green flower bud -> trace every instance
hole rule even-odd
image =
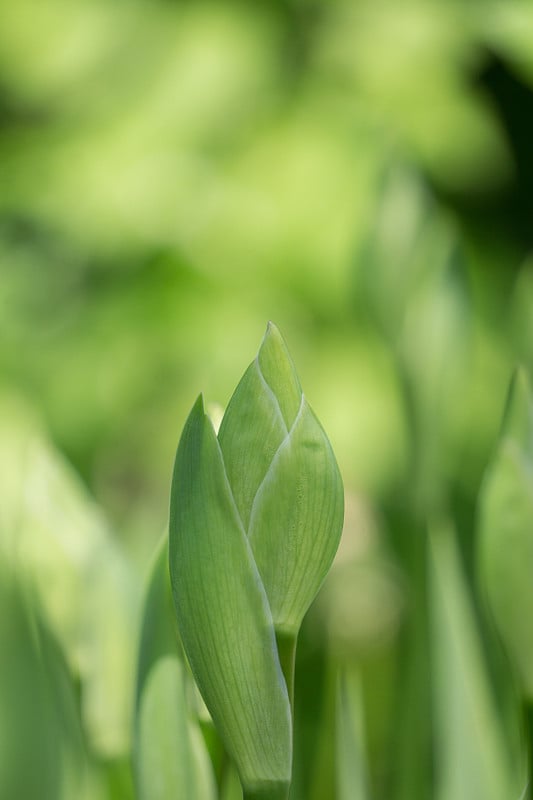
[[[277,329],[270,324],[256,359],[246,371],[227,408],[217,437],[199,398],[192,410],[179,443],[172,485],[170,519],[170,571],[175,606],[182,642],[200,691],[230,755],[234,758],[247,797],[285,797],[290,783],[292,747],[290,699],[280,662],[276,635],[294,640],[304,615],[331,565],[340,537],[343,519],[343,489],[339,471],[327,437],[303,396],[293,364]],[[280,657],[287,676],[286,652]]]
[[[330,567],[338,546],[343,525],[344,501],[342,481],[334,455],[326,435],[303,394],[291,359],[278,329],[270,323],[258,355],[241,380],[230,402],[220,428],[219,439],[230,483],[269,601],[277,632],[297,634],[303,617]]]

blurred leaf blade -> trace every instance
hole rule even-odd
[[[499,715],[471,602],[462,569],[453,530],[446,522],[433,526],[430,542],[431,620],[434,649],[434,696],[436,709],[437,773],[437,799],[442,800],[496,800],[503,797],[521,798],[527,781],[525,770],[525,755],[512,737],[506,738],[503,720]],[[501,689],[509,691],[510,685]]]
[[[89,758],[78,708],[74,682],[69,672],[62,652],[42,615],[38,598],[26,577],[17,575],[4,563],[0,563],[0,652],[0,796],[30,800],[67,800],[74,796],[84,800],[108,800]]]
[[[529,699],[533,698],[533,634],[530,623],[533,606],[533,588],[530,565],[533,558],[533,398],[527,374],[524,369],[517,369],[512,380],[500,438],[494,457],[486,472],[479,499],[478,564],[481,581],[495,622],[512,659],[518,670],[523,691]]]
[[[511,382],[507,404],[502,425],[502,438],[508,438],[515,442],[528,461],[533,462],[533,394],[528,374],[525,368],[521,366],[516,369]]]
[[[337,706],[337,800],[370,800],[367,771],[364,731],[363,702],[362,689],[359,676],[353,669],[341,670],[338,683]]]
[[[168,569],[168,543],[166,535],[159,547],[152,573],[145,605],[139,657],[134,753],[134,763],[139,800],[166,800],[170,797],[186,797],[192,800],[214,800],[216,793],[214,777],[208,755],[197,724],[192,718],[187,701],[187,677],[177,638]]]
[[[5,560],[24,576],[31,579],[47,623],[60,643],[73,673],[80,677],[82,711],[91,742],[96,751],[110,757],[122,756],[129,747],[132,688],[134,684],[134,629],[137,591],[127,558],[113,537],[102,512],[90,498],[76,473],[50,442],[26,404],[15,396],[0,395],[0,477],[4,488],[0,527],[0,550]]]

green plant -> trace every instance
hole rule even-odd
[[[181,639],[198,686],[226,748],[237,768],[246,798],[287,798],[291,779],[292,739],[291,705],[293,693],[295,649],[300,625],[330,566],[339,542],[343,519],[343,486],[329,441],[302,393],[295,369],[277,328],[270,323],[258,354],[241,379],[226,410],[218,435],[204,410],[202,396],[197,399],[185,426],[177,452],[172,485],[170,517],[170,570],[175,607]]]
[[[531,578],[531,565],[533,557],[533,396],[527,371],[522,366],[516,370],[510,387],[499,439],[492,459],[486,471],[479,502],[478,566],[480,579],[496,625],[516,669],[523,694],[530,703],[533,698],[533,638],[530,615],[533,610],[533,586]]]

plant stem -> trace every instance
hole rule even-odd
[[[282,670],[287,686],[293,720],[294,720],[294,684],[295,662],[297,639],[297,633],[294,634],[277,631],[276,635],[279,657]]]

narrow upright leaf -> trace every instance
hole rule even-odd
[[[150,581],[145,607],[140,649],[135,723],[134,762],[138,800],[165,800],[182,797],[191,800],[213,800],[216,796],[214,777],[206,748],[195,720],[191,717],[187,701],[187,682],[186,669],[179,650],[168,571],[168,550],[166,536],[156,558]]]
[[[347,668],[339,675],[337,702],[337,794],[338,800],[369,800],[369,796],[365,746],[363,711],[363,698],[360,678],[357,672],[352,668]]]
[[[99,507],[92,501],[79,477],[61,454],[54,448],[31,411],[19,397],[0,391],[0,484],[2,491],[0,506],[0,559],[12,561],[33,584],[46,623],[62,648],[72,673],[78,676],[83,723],[93,751],[107,760],[125,757],[130,748],[131,726],[131,700],[134,689],[138,591],[130,563]]]
[[[291,724],[289,700],[277,653],[271,612],[227,478],[221,451],[212,424],[205,415],[201,396],[193,408],[184,429],[177,453],[172,486],[170,518],[170,568],[175,607],[183,644],[198,686],[220,734],[237,767],[245,790],[256,791],[289,784],[291,769]]]
[[[31,583],[0,557],[0,798],[9,800],[104,800],[104,792],[91,768],[80,718],[76,686],[60,648],[42,613],[42,607]]]
[[[516,369],[512,381],[502,427],[502,435],[514,441],[519,450],[531,460],[533,460],[533,394],[526,370],[522,366]]]
[[[437,800],[501,800],[505,798],[518,800],[522,794],[526,780],[523,758],[517,747],[516,740],[506,728],[497,705],[473,608],[461,567],[453,530],[444,523],[432,530],[430,568],[434,679],[436,712],[437,770]],[[510,691],[508,683],[501,690]]]
[[[518,669],[523,690],[529,698],[533,699],[533,629],[531,622],[533,610],[533,398],[525,370],[519,369],[513,378],[498,447],[485,476],[479,501],[479,535],[478,548],[480,575],[495,622],[512,658]]]

